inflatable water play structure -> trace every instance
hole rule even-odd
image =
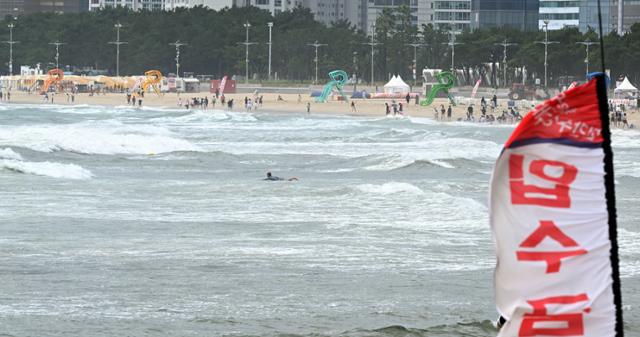
[[[144,77],[142,77],[137,81],[132,89],[134,91],[140,90],[144,92],[148,91],[149,87],[152,87],[156,93],[156,94],[161,95],[159,84],[161,83],[163,77],[161,72],[158,70],[150,70],[145,72]]]
[[[55,68],[48,71],[48,77],[45,81],[41,89],[41,94],[47,93],[51,85],[55,85],[58,89],[59,91],[63,91],[62,81],[64,77],[64,71],[60,69],[56,68]]]
[[[348,102],[348,97],[344,93],[342,89],[344,85],[348,80],[348,76],[346,72],[342,70],[335,70],[328,73],[331,81],[327,83],[324,87],[322,93],[314,101],[322,103],[326,102],[334,87],[336,88],[344,100]]]
[[[455,100],[449,92],[450,89],[454,87],[455,81],[455,77],[453,73],[445,71],[434,74],[437,81],[437,83],[432,86],[430,91],[428,94],[425,90],[425,99],[420,102],[420,106],[427,106],[431,105],[439,92],[444,92],[453,106],[456,106]]]

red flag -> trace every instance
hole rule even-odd
[[[613,186],[613,168],[604,77],[600,76],[581,86],[577,86],[538,106],[525,117],[510,137],[497,161],[492,177],[490,199],[490,220],[496,246],[497,264],[495,275],[496,302],[499,312],[507,321],[498,336],[560,336],[623,337],[616,231],[615,202]]]

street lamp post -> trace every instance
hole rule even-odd
[[[589,74],[589,49],[591,45],[595,45],[600,43],[599,42],[583,41],[581,42],[575,42],[578,44],[584,45],[586,48],[586,57],[584,63],[585,61],[586,69],[586,74]]]
[[[59,48],[62,44],[63,45],[67,43],[55,42],[53,42],[48,44],[53,45],[54,45],[56,49],[56,54],[55,58],[56,64],[56,68],[59,69]]]
[[[375,24],[372,24],[371,29],[372,27],[371,36],[371,41],[366,43],[362,43],[365,45],[369,45],[371,48],[371,78],[370,85],[374,86],[374,50],[375,46],[381,44],[376,42],[375,41]]]
[[[246,28],[246,37],[245,42],[241,42],[238,44],[243,45],[245,45],[245,84],[248,84],[249,72],[249,46],[257,43],[252,42],[249,42],[249,30],[251,26],[251,25],[248,21],[242,25]]]
[[[119,69],[120,49],[120,45],[125,44],[127,44],[127,42],[121,42],[120,39],[120,30],[123,26],[118,22],[113,26],[115,27],[117,32],[117,36],[116,41],[110,42],[108,43],[116,45],[116,77],[119,77]]]
[[[507,86],[507,47],[517,45],[517,43],[508,43],[506,37],[502,43],[495,43],[495,45],[498,45],[503,47],[503,82],[504,80],[503,84],[506,88]]]
[[[268,46],[269,44],[268,55],[268,80],[271,81],[271,75],[272,71],[271,67],[272,61],[272,34],[273,22],[270,22],[266,25],[268,25],[269,31],[269,41]]]
[[[455,75],[455,45],[459,45],[464,43],[455,42],[455,34],[452,30],[450,33],[450,38],[449,42],[443,44],[446,44],[451,47],[451,70]]]
[[[5,41],[5,43],[9,44],[9,63],[8,65],[9,69],[9,75],[13,75],[13,44],[18,43],[20,42],[18,41],[13,41],[13,29],[15,26],[13,22],[12,22],[8,24],[8,28],[10,29],[10,36],[9,41]]]
[[[545,46],[544,65],[544,85],[546,89],[548,86],[548,45],[551,44],[555,44],[560,42],[552,41],[548,41],[548,28],[549,20],[544,20],[545,36],[545,41],[536,41],[535,43],[539,44],[543,44]]]
[[[315,49],[315,59],[314,57],[315,65],[315,77],[314,84],[317,84],[318,78],[318,48],[323,46],[327,46],[327,44],[320,44],[316,39],[315,43],[311,44],[308,44],[308,46],[313,46]]]
[[[189,45],[185,43],[181,43],[178,39],[175,43],[169,43],[169,45],[171,45],[175,46],[176,50],[176,59],[175,57],[176,65],[176,77],[179,78],[180,78],[179,70],[180,66],[180,47]]]
[[[417,83],[417,48],[421,46],[423,46],[426,44],[416,43],[409,43],[411,44],[406,44],[407,46],[411,46],[414,48],[413,67],[413,73],[414,87],[416,87]]]
[[[358,76],[357,78],[358,68],[357,60],[358,52],[354,50],[353,55],[354,72],[353,76],[354,86],[354,90],[353,88],[354,94],[357,90],[357,84]]]

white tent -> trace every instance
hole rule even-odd
[[[622,83],[616,88],[615,87],[614,93],[618,94],[629,93],[637,93],[638,89],[631,84],[627,77],[625,77]]]
[[[404,82],[400,76],[399,75],[397,76],[393,76],[390,81],[386,84],[384,86],[384,92],[387,94],[405,94],[410,92],[410,86]]]

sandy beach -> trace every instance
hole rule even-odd
[[[310,103],[310,114],[362,116],[385,116],[385,103],[392,103],[392,99],[353,99],[348,102],[335,100],[330,100],[325,103],[317,103],[310,95],[263,93],[263,105],[251,111],[256,111],[280,113],[307,113],[307,103]],[[151,93],[146,94],[143,100],[143,106],[178,109],[186,109],[184,104],[194,98],[202,98],[207,97],[210,101],[208,109],[227,109],[226,105],[221,107],[219,99],[214,108],[211,103],[212,94],[204,92],[198,93],[166,93],[161,96]],[[55,94],[53,104],[65,105],[127,106],[126,94],[121,93],[91,94],[85,93],[80,93],[75,95],[74,103],[64,94]],[[446,109],[450,102],[444,98],[438,98],[429,106],[416,105],[413,99],[408,105],[404,99],[395,101],[403,104],[404,114],[411,117],[419,117],[434,118],[436,107],[439,111],[442,104]],[[27,104],[51,104],[50,100],[45,103],[43,95],[16,91],[12,91],[10,103]],[[253,98],[254,94],[237,93],[233,94],[225,94],[226,100],[234,99],[233,111],[239,112],[246,111],[244,104],[245,97]],[[468,101],[453,107],[452,121],[462,120],[466,119]],[[533,105],[522,100],[518,106],[520,113],[524,115],[532,109]],[[629,124],[640,125],[640,113],[630,112],[628,116]],[[507,100],[498,98],[498,108],[495,115],[499,115],[502,111],[507,109]],[[476,119],[480,116],[480,99],[475,99],[474,104],[474,115]],[[350,107],[351,102],[355,102],[355,110]],[[278,100],[279,96],[284,100]]]

